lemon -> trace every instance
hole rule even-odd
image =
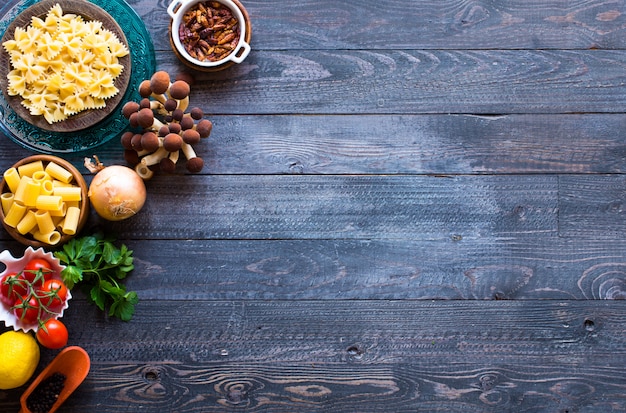
[[[9,331],[0,335],[0,389],[4,390],[16,388],[25,384],[32,376],[39,362],[40,356],[40,352],[39,347],[35,339],[31,334],[20,331]]]

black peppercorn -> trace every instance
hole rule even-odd
[[[48,413],[58,398],[64,386],[66,377],[63,373],[55,372],[44,380],[38,385],[27,399],[27,408],[33,413]]]

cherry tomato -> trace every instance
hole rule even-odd
[[[65,346],[68,340],[68,331],[65,325],[60,321],[56,319],[49,319],[37,329],[36,337],[39,343],[43,346],[50,349],[58,349]]]
[[[37,289],[37,294],[40,299],[42,307],[49,312],[60,313],[67,299],[68,290],[65,284],[61,280],[53,279],[45,281],[41,287]]]
[[[18,297],[25,295],[28,291],[28,285],[23,279],[19,278],[19,274],[15,273],[9,273],[4,275],[0,281],[0,300],[8,306],[11,307],[13,306]]]
[[[47,260],[40,258],[34,258],[28,262],[24,268],[22,273],[23,277],[33,284],[36,285],[41,285],[46,280],[51,279],[54,273],[51,265]]]
[[[15,316],[21,321],[25,324],[30,325],[35,324],[39,321],[40,308],[38,300],[31,294],[27,295],[18,297],[13,307]]]

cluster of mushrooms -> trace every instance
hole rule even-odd
[[[156,71],[149,80],[143,80],[139,87],[140,102],[129,101],[122,107],[122,113],[135,131],[126,131],[121,138],[121,143],[124,149],[125,160],[135,167],[135,171],[144,179],[150,179],[157,168],[166,173],[174,173],[181,151],[186,159],[186,167],[189,172],[196,173],[201,171],[204,165],[204,160],[196,155],[193,146],[211,134],[212,122],[204,117],[203,111],[197,107],[189,109],[190,80],[179,79],[171,82],[169,74],[164,71]]]

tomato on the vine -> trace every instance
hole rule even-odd
[[[25,324],[35,324],[38,322],[40,313],[40,304],[36,297],[31,294],[26,295],[18,297],[13,307],[15,316]]]
[[[60,321],[56,319],[50,319],[38,327],[36,335],[38,342],[43,346],[52,349],[58,349],[65,346],[68,340],[68,332],[66,326]]]
[[[60,313],[67,299],[68,290],[65,284],[61,280],[53,279],[45,281],[41,287],[37,289],[37,294],[40,299],[42,307],[48,310],[47,311],[55,313]]]
[[[50,263],[46,260],[42,258],[34,258],[27,263],[24,268],[22,274],[23,277],[33,284],[37,285],[41,285],[44,281],[52,278],[54,271]]]
[[[12,307],[17,299],[19,297],[27,294],[28,290],[28,286],[26,282],[18,276],[20,275],[16,273],[6,273],[0,281],[0,300],[8,306]]]

